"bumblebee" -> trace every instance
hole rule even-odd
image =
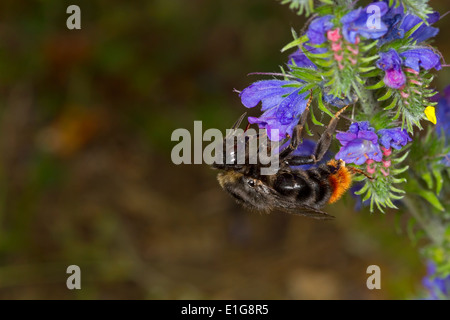
[[[228,164],[212,164],[214,168],[223,170],[217,176],[220,186],[227,192],[240,204],[247,208],[252,210],[269,212],[273,210],[280,210],[288,213],[300,215],[318,219],[330,219],[334,217],[321,210],[328,203],[335,203],[351,186],[353,173],[362,171],[346,166],[344,160],[331,160],[326,163],[318,164],[327,152],[329,148],[338,122],[339,116],[348,106],[343,108],[333,117],[318,141],[313,153],[308,156],[295,155],[294,151],[300,146],[303,131],[309,112],[311,98],[293,131],[289,145],[279,152],[279,169],[275,174],[265,175],[260,174],[261,163],[251,164],[247,163],[239,165],[235,162]],[[309,164],[314,166],[306,170],[296,169],[292,167]],[[232,129],[237,130],[245,114],[236,123]]]

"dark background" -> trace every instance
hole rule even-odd
[[[420,244],[415,246],[408,237],[401,216],[397,224],[394,212],[370,214],[366,211],[353,212],[354,201],[349,197],[326,209],[338,219],[323,222],[277,213],[268,215],[246,212],[221,190],[215,178],[216,173],[205,165],[173,165],[170,158],[172,131],[177,128],[193,129],[193,120],[203,120],[203,128],[227,129],[244,110],[234,89],[242,89],[258,78],[246,74],[257,71],[278,72],[288,56],[279,50],[292,39],[290,28],[301,29],[305,21],[274,0],[229,0],[77,1],[7,1],[0,5],[0,298],[25,299],[107,299],[399,299],[420,297],[425,268],[419,254]],[[380,265],[382,274],[382,289],[371,291],[366,288],[366,268],[372,264]],[[66,8],[71,4],[79,4],[82,14],[82,30],[66,29]],[[81,266],[82,289],[71,291],[66,288],[66,267],[73,264]],[[449,19],[438,22],[441,31],[436,44],[447,58]],[[436,84],[441,90],[450,78],[449,71],[442,70]],[[432,1],[432,5],[443,14],[449,7],[445,1]]]

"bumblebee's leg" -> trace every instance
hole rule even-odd
[[[343,107],[339,112],[337,112],[330,122],[325,131],[321,136],[317,144],[314,154],[316,161],[316,162],[320,161],[329,149],[332,140],[333,134],[336,128],[339,119],[339,115],[345,111],[345,110],[348,106]]]
[[[346,106],[339,111],[332,119],[327,127],[325,131],[321,136],[317,144],[313,155],[309,156],[294,156],[286,160],[286,163],[291,166],[303,165],[308,164],[313,164],[320,161],[329,149],[332,140],[332,136],[336,128],[339,115],[349,106]]]
[[[291,142],[288,147],[281,152],[280,155],[280,159],[283,159],[289,156],[292,152],[296,150],[300,144],[303,129],[307,121],[307,120],[309,113],[309,106],[311,103],[312,99],[312,95],[311,95],[308,102],[306,107],[299,120],[298,124],[294,127]]]

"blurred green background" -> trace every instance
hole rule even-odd
[[[291,27],[300,30],[305,22],[276,0],[153,0],[128,2],[115,0],[67,1],[22,1],[2,0],[0,9],[0,298],[23,299],[394,299],[413,298],[420,294],[425,269],[418,253],[420,246],[410,243],[401,219],[397,223],[393,211],[385,215],[353,211],[354,202],[348,197],[327,210],[338,218],[331,222],[321,222],[279,213],[269,215],[246,212],[221,190],[215,179],[216,172],[204,165],[173,165],[170,158],[172,131],[177,128],[193,129],[193,120],[203,120],[203,128],[228,128],[244,110],[234,89],[242,89],[258,78],[246,74],[257,71],[277,72],[288,56],[279,50],[291,40]],[[73,264],[81,266],[82,289],[71,291],[66,288],[66,267]],[[373,263],[381,267],[382,289],[371,291],[366,288],[366,268]],[[66,29],[66,7],[77,3],[81,8],[82,30]],[[444,31],[437,38],[437,45],[446,58],[450,46]],[[443,69],[435,85],[441,90],[450,79],[449,71]],[[447,1],[432,1],[432,5],[442,13],[449,9]],[[446,18],[437,24],[443,31],[450,26]]]

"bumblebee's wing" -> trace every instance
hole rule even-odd
[[[308,206],[300,205],[302,206],[292,207],[280,207],[276,208],[287,213],[298,215],[300,215],[320,220],[330,220],[335,218],[334,216],[327,214],[327,213],[317,209]]]
[[[269,187],[268,191],[273,198],[275,204],[272,209],[277,209],[291,214],[300,215],[320,220],[330,220],[335,218],[334,216],[330,215],[325,212],[306,204],[295,202],[290,199],[287,199],[274,189]]]
[[[325,212],[307,205],[301,204],[295,204],[282,200],[280,197],[278,200],[278,206],[274,209],[278,209],[287,213],[304,216],[320,220],[330,220],[335,218],[334,216],[330,215]]]

